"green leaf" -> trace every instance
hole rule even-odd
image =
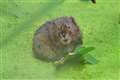
[[[87,48],[83,47],[79,47],[79,46],[75,49],[74,53],[77,55],[78,55],[82,56],[95,49],[94,47],[85,47]]]
[[[94,50],[96,48],[92,47],[82,47],[78,46],[78,48],[77,46],[74,52],[77,57],[78,58],[83,62],[84,61],[86,63],[92,64],[96,64],[97,62],[97,60],[90,54],[88,54],[89,52]]]
[[[98,63],[97,62],[96,58],[89,54],[88,55],[84,57],[85,61],[85,63],[94,64]]]

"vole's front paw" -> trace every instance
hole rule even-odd
[[[56,64],[64,64],[65,60],[63,56],[60,60],[53,62]]]
[[[73,55],[76,54],[72,52],[70,53],[69,54],[69,55]]]

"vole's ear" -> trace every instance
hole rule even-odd
[[[71,16],[70,17],[71,21],[76,25],[75,19]]]
[[[72,20],[74,20],[74,18],[72,16],[68,17]]]

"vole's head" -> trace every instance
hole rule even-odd
[[[62,17],[61,20],[60,18],[58,22],[60,23],[58,26],[58,34],[60,41],[63,45],[66,45],[76,42],[82,38],[81,33],[78,26],[77,25],[73,17]]]
[[[72,40],[72,37],[70,36],[71,32],[69,31],[65,25],[61,25],[59,29],[59,33],[58,34],[60,42],[64,45],[70,44]]]

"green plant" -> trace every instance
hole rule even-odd
[[[85,63],[92,64],[96,64],[97,62],[96,58],[95,58],[92,54],[88,53],[92,51],[96,48],[92,47],[83,47],[77,46],[75,50],[74,50],[72,55],[67,55],[65,58],[65,63],[63,64],[66,64],[70,62],[71,63]]]

